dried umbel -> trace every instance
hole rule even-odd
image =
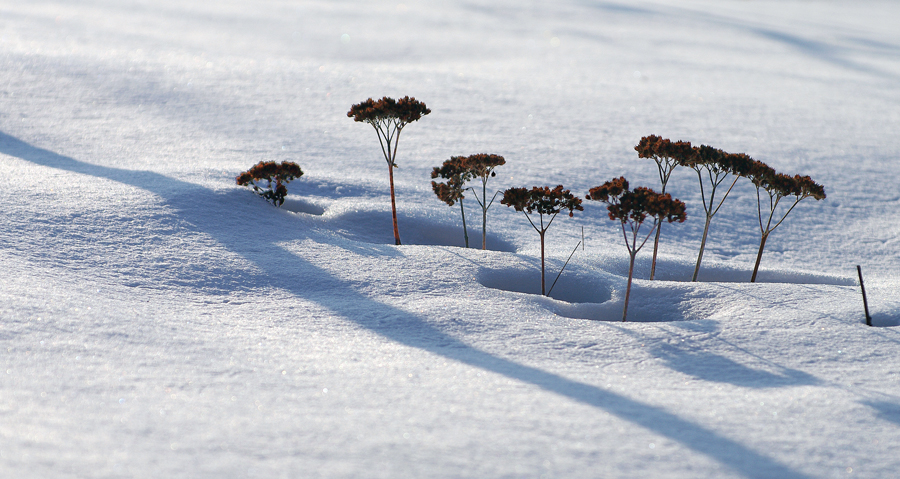
[[[251,188],[259,195],[276,206],[282,205],[287,194],[286,184],[304,174],[300,167],[295,162],[284,161],[280,164],[271,161],[269,162],[261,162],[236,177],[236,183],[241,186],[247,186]],[[267,182],[264,187],[259,184],[263,181]]]
[[[398,100],[387,97],[377,100],[370,98],[358,104],[353,104],[347,115],[356,121],[368,123],[375,128],[382,149],[383,155],[388,165],[394,238],[396,246],[401,244],[397,222],[395,192],[393,178],[393,168],[397,167],[395,160],[400,133],[407,124],[418,120],[432,111],[423,103],[407,96]]]
[[[370,98],[358,104],[353,104],[347,115],[356,121],[374,124],[384,121],[388,121],[404,125],[418,120],[432,111],[423,103],[413,98],[406,96],[398,100],[387,97],[377,100]]]
[[[699,252],[693,275],[692,282],[697,280],[711,221],[713,217],[719,210],[739,178],[748,175],[752,165],[752,159],[745,154],[731,154],[707,145],[693,148],[693,154],[681,160],[680,165],[694,169],[698,176],[706,219]],[[728,178],[733,178],[729,187],[717,202],[716,197],[717,190]]]
[[[644,136],[635,148],[640,158],[650,158],[656,162],[661,186],[661,193],[666,193],[667,184],[671,174],[677,166],[686,164],[694,153],[691,143],[686,141],[673,142],[655,135]],[[656,227],[651,265],[650,279],[654,280],[661,228],[661,223]]]
[[[622,321],[626,320],[636,254],[642,248],[656,228],[663,222],[684,222],[686,218],[685,204],[679,200],[673,199],[669,193],[662,194],[645,187],[637,187],[630,191],[628,181],[623,177],[619,177],[589,190],[586,199],[600,201],[607,204],[609,218],[620,223],[630,257],[629,273]],[[649,231],[641,238],[640,230],[647,219],[652,219],[653,223]]]
[[[761,238],[757,258],[751,278],[751,282],[755,282],[766,241],[770,233],[776,229],[799,202],[809,197],[819,200],[826,199],[824,187],[816,183],[808,176],[791,176],[779,173],[764,163],[752,160],[747,176],[756,187],[757,191],[758,215]],[[778,219],[776,215],[779,204],[784,198],[792,198],[790,205]],[[769,200],[764,200],[762,191]],[[764,216],[768,218],[764,221]]]
[[[545,296],[545,234],[559,212],[567,209],[569,218],[573,216],[575,211],[583,211],[582,199],[575,196],[568,189],[564,189],[561,184],[552,189],[548,186],[528,188],[511,188],[504,191],[500,203],[512,207],[517,211],[524,212],[531,226],[539,233],[541,242],[541,294]],[[530,216],[536,212],[539,218],[537,224]]]

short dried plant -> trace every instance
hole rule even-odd
[[[396,246],[401,244],[397,219],[395,193],[393,177],[393,170],[396,166],[396,158],[398,143],[401,131],[408,124],[431,112],[424,103],[418,101],[414,98],[407,96],[398,100],[387,97],[377,100],[370,98],[358,104],[353,104],[347,115],[356,121],[371,124],[376,131],[384,158],[388,164],[393,227]]]
[[[804,199],[811,197],[819,201],[826,198],[824,187],[814,182],[809,176],[789,175],[778,173],[772,168],[762,162],[754,160],[751,165],[748,177],[755,186],[757,190],[758,215],[761,238],[757,257],[750,282],[755,282],[766,242],[770,233],[781,224],[798,203]],[[783,214],[776,216],[779,204],[782,200],[788,199],[789,205],[786,209],[782,208]]]
[[[249,187],[257,194],[276,206],[282,205],[287,194],[286,184],[304,174],[300,167],[295,162],[283,161],[280,165],[272,161],[269,162],[261,162],[236,177],[236,184]],[[260,182],[265,182],[264,187]]]
[[[517,211],[523,212],[531,225],[540,235],[541,247],[541,294],[546,296],[545,279],[545,235],[556,216],[563,210],[567,210],[569,218],[573,216],[575,211],[583,211],[582,199],[574,195],[567,189],[563,189],[563,185],[559,185],[554,188],[548,186],[528,188],[511,188],[504,191],[500,203],[512,207]],[[538,215],[537,222],[531,218],[534,213]]]
[[[673,199],[669,193],[662,194],[645,187],[637,187],[630,191],[628,181],[623,177],[619,177],[589,190],[586,199],[599,201],[607,204],[609,218],[620,223],[623,235],[630,257],[629,272],[622,321],[626,321],[636,255],[645,244],[661,222],[684,222],[686,218],[685,204],[679,200]],[[639,231],[647,219],[652,219],[653,223],[645,235]]]
[[[465,217],[462,203],[463,191],[468,190],[472,191],[476,201],[482,209],[482,249],[486,249],[486,222],[488,210],[493,203],[500,191],[495,193],[490,201],[486,199],[488,179],[496,176],[495,168],[505,164],[505,158],[499,155],[482,153],[465,157],[455,156],[448,160],[440,167],[435,167],[430,177],[447,179],[446,183],[431,182],[436,195],[451,207],[458,198],[463,218],[464,233],[466,240],[466,247],[468,247],[468,236],[466,230]],[[481,183],[481,195],[479,196],[477,188],[464,186],[467,182],[477,178]]]
[[[452,207],[457,202],[459,203],[461,212],[465,243],[465,247],[469,248],[469,241],[463,203],[465,187],[465,183],[471,179],[473,175],[467,168],[465,164],[466,157],[454,156],[444,162],[441,167],[434,167],[431,175],[432,179],[441,178],[447,181],[439,182],[433,180],[431,183],[434,192],[440,200]]]

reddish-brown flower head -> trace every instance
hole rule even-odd
[[[638,224],[642,223],[649,217],[655,218],[660,221],[675,222],[682,222],[686,220],[685,204],[679,200],[672,198],[670,194],[660,194],[649,188],[643,187],[637,187],[633,190],[629,190],[627,180],[623,177],[618,177],[590,190],[585,198],[606,203],[609,218],[624,223],[631,221]]]
[[[424,103],[418,101],[414,98],[406,96],[398,100],[388,97],[384,97],[377,101],[370,98],[358,104],[353,104],[346,116],[353,117],[355,121],[373,123],[383,120],[392,119],[398,120],[401,124],[401,126],[417,120],[431,112]]]
[[[535,186],[531,189],[523,188],[511,188],[504,191],[501,203],[512,207],[517,211],[524,211],[529,214],[536,211],[541,215],[555,215],[563,210],[567,210],[570,217],[574,216],[574,210],[583,211],[582,199],[575,196],[567,189],[563,189],[562,184],[552,189],[548,186],[540,187]]]

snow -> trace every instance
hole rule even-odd
[[[568,1],[556,2],[198,1],[1,1],[0,6],[0,266],[0,477],[747,477],[756,478],[893,477],[900,471],[900,297],[899,146],[895,139],[900,123],[900,4],[874,1]],[[768,240],[758,283],[748,283],[759,241],[754,188],[739,182],[713,221],[699,282],[690,282],[703,225],[696,175],[676,169],[667,190],[688,204],[688,222],[663,227],[658,280],[648,281],[652,244],[639,252],[627,323],[620,322],[629,262],[620,232],[596,201],[573,217],[558,217],[548,232],[548,285],[585,234],[549,298],[539,296],[539,238],[522,214],[495,202],[488,215],[488,251],[464,248],[459,212],[432,195],[429,172],[450,156],[487,152],[506,156],[489,187],[564,185],[577,194],[622,174],[634,185],[657,187],[656,168],[632,149],[649,133],[748,154],[786,173],[809,175],[826,187],[827,200],[804,200]],[[371,127],[345,117],[352,103],[381,96],[415,96],[433,111],[403,131],[395,174],[401,246],[393,246],[386,168]],[[295,161],[305,170],[280,210],[233,183],[236,175],[258,161]],[[874,324],[866,327],[855,267],[862,264]],[[466,199],[470,238],[481,235],[474,201]]]

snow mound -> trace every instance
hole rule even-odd
[[[325,208],[316,204],[300,198],[292,197],[294,198],[286,198],[281,207],[288,211],[295,213],[300,213],[320,216],[324,214]]]

